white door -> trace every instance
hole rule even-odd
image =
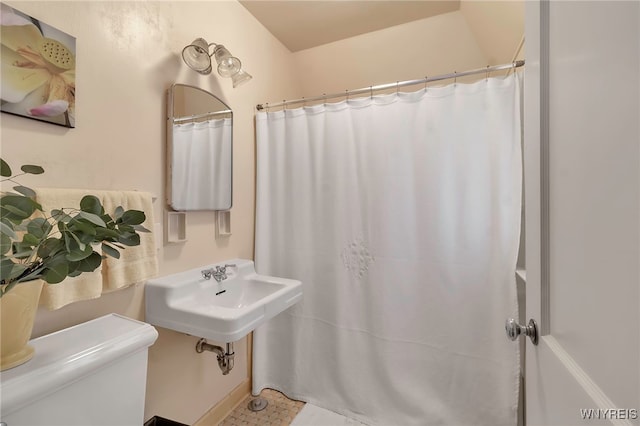
[[[526,316],[537,320],[541,332],[538,346],[526,341],[526,425],[639,424],[640,408],[640,253],[639,249],[640,233],[640,155],[640,1],[530,1],[526,7],[525,151],[525,188],[527,293]]]

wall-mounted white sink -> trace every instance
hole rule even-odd
[[[302,285],[300,281],[256,274],[253,261],[240,259],[233,259],[224,262],[154,279],[147,281],[145,291],[146,321],[151,324],[219,342],[234,342],[242,338],[264,322],[301,300],[302,296]],[[218,283],[213,275],[207,280],[201,271],[215,270],[217,266],[222,267],[226,264],[231,264],[236,266],[226,268],[226,278]]]

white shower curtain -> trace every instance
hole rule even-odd
[[[231,118],[225,118],[193,123],[173,125],[171,176],[172,208],[176,210],[208,210],[231,205],[231,178],[232,122]]]
[[[444,87],[257,115],[257,184],[256,263],[259,273],[294,278],[303,281],[304,300],[259,328],[254,335],[253,394],[267,387],[373,425],[516,425],[519,372],[518,345],[505,339],[504,319],[517,316],[515,273],[521,210],[520,77],[514,74],[507,78],[483,80],[471,85],[455,84]]]

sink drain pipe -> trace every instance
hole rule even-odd
[[[218,364],[221,370],[223,375],[227,375],[232,369],[234,365],[234,350],[233,343],[226,343],[226,350],[219,346],[214,345],[207,343],[207,339],[201,338],[197,343],[195,348],[197,353],[202,353],[206,351],[214,352],[217,356]]]
[[[234,365],[234,352],[233,343],[226,343],[226,351],[221,347],[207,343],[207,339],[201,338],[196,345],[196,352],[201,353],[208,351],[216,353],[219,366],[223,375],[227,375],[230,372]],[[257,397],[249,402],[248,407],[250,411],[261,411],[268,405],[268,401],[265,398]]]

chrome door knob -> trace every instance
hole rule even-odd
[[[538,341],[538,329],[535,320],[530,319],[528,325],[524,326],[517,323],[518,322],[514,319],[511,318],[506,321],[505,326],[505,330],[508,338],[513,341],[517,340],[520,335],[525,335],[529,337],[534,345],[537,345]]]

